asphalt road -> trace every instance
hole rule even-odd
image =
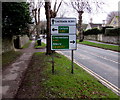
[[[120,76],[118,73],[119,71],[120,73],[120,68],[117,67],[120,65],[120,62],[118,60],[119,55],[118,52],[107,50],[95,47],[88,46],[80,44],[77,44],[77,50],[74,51],[74,59],[79,63],[85,66],[102,77],[111,83],[120,88],[120,84],[117,83],[120,81],[120,79],[117,78],[120,78],[120,77],[117,76],[119,75]],[[61,51],[63,54],[68,56],[71,57],[71,51],[69,50],[65,51]],[[44,40],[43,40],[44,42],[46,41]]]
[[[106,50],[94,47],[84,45],[80,44],[77,44],[77,50],[74,51],[74,59],[79,63],[85,66],[94,72],[101,76],[105,79],[109,81],[111,83],[120,88],[118,82],[119,78],[118,80],[118,69],[119,71],[118,67],[120,63],[119,61],[118,63],[118,52],[110,51],[111,50]],[[63,55],[71,56],[71,51],[62,51],[61,52],[65,54]]]

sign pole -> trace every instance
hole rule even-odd
[[[52,51],[52,74],[54,74],[54,51]]]
[[[72,68],[71,73],[73,74],[74,73],[73,70],[74,65],[73,67],[73,49],[71,53],[72,53],[71,55],[72,63],[71,62]]]
[[[71,53],[71,65],[72,67],[71,71],[72,75],[74,73],[74,69],[73,68],[74,68],[73,57],[73,50],[76,50],[77,49],[76,40],[76,18],[51,18],[51,50],[72,50]],[[54,57],[52,53],[52,72],[54,75]]]

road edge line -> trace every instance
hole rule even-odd
[[[120,89],[113,84],[108,81],[99,75],[88,68],[82,64],[78,63],[74,58],[74,63],[75,63],[80,67],[89,73],[89,74],[93,76],[98,80],[105,86],[110,89],[119,96],[120,96]],[[64,55],[61,51],[56,51],[59,53],[65,56],[69,59],[71,60],[70,56],[68,56]]]

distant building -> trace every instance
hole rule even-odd
[[[88,24],[82,24],[81,28],[83,29],[81,30],[86,30]],[[78,24],[77,27],[77,36],[79,32],[78,31]]]
[[[119,16],[114,16],[111,21],[107,24],[105,25],[108,26],[119,27],[120,23],[120,22],[119,18],[120,20]]]
[[[102,28],[102,24],[99,24],[89,23],[87,26],[86,30],[90,29],[95,28],[101,29]]]
[[[88,25],[89,24],[82,24],[82,30],[86,30],[86,29]]]
[[[90,23],[87,25],[86,30],[90,29],[95,28],[101,29],[102,28],[102,24],[98,24],[92,23],[92,20],[94,19],[90,18]]]

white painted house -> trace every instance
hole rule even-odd
[[[112,20],[111,19],[110,23],[107,24],[107,26],[119,27],[120,25],[120,18],[118,16],[114,16]]]
[[[101,29],[102,28],[102,24],[99,24],[89,23],[87,26],[86,30],[90,29],[95,28]]]

